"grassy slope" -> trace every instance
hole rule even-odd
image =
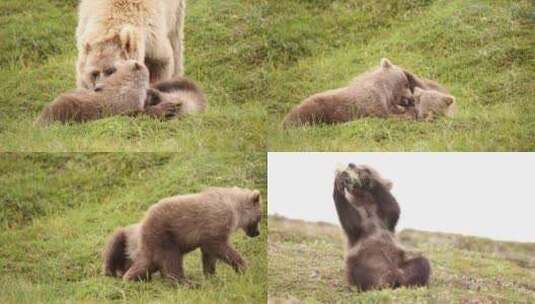
[[[477,238],[435,233],[428,233],[406,230],[399,234],[403,245],[421,252],[431,260],[433,271],[432,278],[429,288],[374,291],[360,294],[356,291],[348,288],[344,279],[344,241],[340,229],[335,225],[303,222],[276,217],[269,217],[269,228],[268,251],[269,258],[268,273],[269,282],[268,293],[270,298],[279,300],[290,298],[297,302],[313,303],[527,303],[535,297],[535,259],[532,254],[535,249],[535,244],[506,243]]]
[[[191,156],[165,153],[137,154],[66,154],[44,155],[19,153],[0,155],[0,186],[2,190],[0,216],[0,303],[40,303],[91,302],[98,303],[116,300],[130,303],[156,301],[160,303],[265,303],[267,285],[264,278],[267,268],[266,248],[267,221],[263,221],[259,238],[252,239],[239,232],[233,236],[232,243],[248,262],[250,269],[243,275],[237,275],[228,266],[218,263],[216,277],[203,279],[199,251],[186,256],[186,276],[201,286],[197,289],[188,289],[172,286],[160,278],[156,278],[150,283],[130,283],[102,276],[100,254],[107,236],[117,227],[138,221],[145,210],[159,199],[171,195],[198,191],[208,186],[240,186],[259,189],[266,193],[265,155],[260,153],[243,156],[228,153]]]
[[[535,8],[530,0],[511,1],[469,0],[397,0],[393,1],[329,0],[304,1],[282,1],[273,7],[273,31],[268,34],[269,56],[273,64],[267,81],[273,84],[268,92],[270,120],[268,126],[270,151],[430,151],[535,150],[535,83],[532,78],[535,71],[535,40],[532,29],[535,24]],[[356,75],[376,66],[383,56],[421,76],[436,79],[448,87],[458,100],[460,114],[454,120],[441,120],[431,123],[416,123],[397,120],[365,119],[341,125],[294,129],[286,132],[279,126],[283,116],[296,104],[313,93],[344,85]]]
[[[232,0],[224,1],[200,0],[188,2],[186,37],[186,74],[199,82],[206,92],[209,100],[209,108],[206,113],[179,121],[162,122],[146,118],[116,117],[81,125],[69,126],[56,125],[45,129],[34,128],[31,123],[46,103],[54,99],[57,95],[74,87],[74,64],[76,56],[74,33],[76,22],[76,1],[40,0],[3,0],[0,4],[0,95],[0,151],[176,151],[180,152],[203,151],[259,151],[265,149],[265,109],[263,99],[262,68],[258,65],[262,58],[263,38],[262,1]]]

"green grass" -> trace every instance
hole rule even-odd
[[[268,57],[272,62],[268,75],[268,83],[272,84],[266,97],[269,101],[268,148],[274,151],[522,151],[535,149],[535,83],[532,78],[535,73],[535,38],[533,34],[535,8],[531,0],[510,1],[470,0],[410,0],[378,1],[344,0],[330,1],[280,1],[272,7],[273,29],[268,35]],[[345,85],[356,75],[377,66],[381,57],[387,57],[395,63],[423,77],[435,79],[449,88],[458,101],[459,115],[452,120],[443,119],[430,123],[368,118],[339,125],[295,128],[285,132],[281,127],[281,120],[287,112],[305,98],[315,93]]]
[[[532,79],[535,72],[535,38],[531,29],[535,26],[535,10],[532,0],[453,0],[388,0],[374,1],[352,0],[320,0],[270,1],[231,0],[225,1],[201,0],[189,2],[186,23],[186,74],[199,82],[208,94],[209,107],[206,113],[180,120],[162,122],[145,117],[115,117],[79,125],[36,128],[31,123],[45,105],[58,95],[74,87],[76,1],[40,0],[3,0],[0,7],[0,151],[174,151],[186,153],[201,151],[421,151],[526,151],[535,149],[535,84]],[[282,118],[294,106],[311,94],[344,85],[358,74],[376,66],[383,56],[421,76],[435,79],[447,86],[457,98],[460,111],[455,119],[441,119],[431,123],[369,118],[334,126],[303,127],[284,131],[280,126]]]
[[[0,151],[60,151],[168,151],[188,153],[206,151],[265,151],[265,117],[263,71],[260,65],[263,59],[264,39],[263,6],[262,1],[232,0],[226,1],[201,0],[188,2],[186,25],[186,74],[200,84],[206,92],[209,106],[205,113],[186,119],[162,122],[145,117],[115,117],[79,125],[57,125],[47,128],[33,127],[32,121],[45,105],[61,93],[73,89],[75,85],[74,65],[77,53],[75,47],[76,1],[40,0],[3,0],[0,4],[0,106]]]
[[[291,220],[278,217],[269,217],[268,261],[268,296],[273,303],[285,303],[290,298],[293,302],[288,303],[473,303],[530,303],[535,297],[535,259],[533,255],[535,244],[499,242],[486,239],[447,234],[404,230],[399,234],[402,244],[407,247],[420,252],[430,259],[432,266],[432,277],[428,288],[386,290],[361,293],[348,287],[345,281],[344,264],[344,254],[345,240],[339,227],[334,225]]]
[[[0,277],[0,303],[98,303],[115,301],[129,303],[145,302],[174,303],[265,303],[267,286],[265,279],[267,268],[267,220],[262,221],[260,238],[248,238],[241,231],[233,235],[232,243],[247,261],[249,267],[245,274],[239,275],[226,265],[218,263],[216,276],[208,279],[203,278],[199,251],[193,252],[185,257],[185,275],[200,287],[192,289],[172,285],[158,276],[148,283],[133,283],[102,276],[100,254],[106,239],[115,228],[139,221],[147,208],[162,198],[176,194],[196,192],[210,186],[239,186],[259,189],[264,194],[266,190],[266,162],[264,153],[242,155],[231,153],[200,153],[195,156],[175,153],[49,154],[0,154],[0,207]]]

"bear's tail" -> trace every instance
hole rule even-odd
[[[108,241],[102,255],[103,261],[103,271],[105,275],[114,277],[117,276],[118,271],[120,272],[124,272],[126,268],[127,259],[126,252],[127,240],[127,236],[126,232],[124,228],[121,228],[114,232],[112,236]]]

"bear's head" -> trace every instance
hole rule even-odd
[[[139,62],[134,60],[121,60],[115,63],[115,71],[93,89],[97,92],[103,91],[107,87],[111,88],[115,90],[120,87],[127,87],[131,89],[137,89],[146,90],[149,86],[149,72],[146,66]]]
[[[117,62],[132,59],[143,60],[138,58],[140,53],[137,40],[135,37],[135,32],[132,28],[127,26],[117,33],[110,34],[98,40],[84,44],[79,51],[78,67],[79,79],[79,86],[91,90],[98,86],[105,79],[114,74],[117,70]]]
[[[379,174],[375,169],[369,166],[365,165],[356,165],[351,163],[342,171],[338,170],[337,174],[341,174],[344,179],[345,188],[352,194],[359,194],[359,193],[372,191],[380,187],[387,191],[391,191],[393,184],[390,180],[386,179]]]
[[[415,105],[417,112],[417,118],[420,119],[430,120],[438,116],[446,116],[451,117],[455,114],[456,108],[455,101],[455,97],[433,90],[424,90],[416,86],[414,94],[415,100]]]
[[[259,236],[260,232],[258,227],[262,217],[261,204],[261,196],[259,190],[253,190],[237,188],[242,192],[242,199],[240,208],[239,212],[240,222],[241,229],[242,228],[248,237],[255,237]]]
[[[387,58],[383,58],[380,63],[380,68],[384,79],[388,79],[394,84],[393,90],[394,96],[397,101],[396,105],[409,106],[414,106],[414,101],[413,94],[411,88],[411,84],[408,77],[404,70],[395,65]]]

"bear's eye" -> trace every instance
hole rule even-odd
[[[109,76],[116,72],[116,68],[114,67],[113,67],[106,69],[104,72],[105,76]]]

